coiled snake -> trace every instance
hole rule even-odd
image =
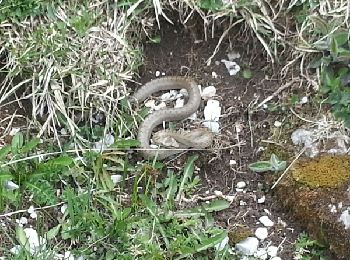
[[[134,93],[131,98],[131,102],[136,102],[140,103],[156,92],[164,90],[183,89],[187,90],[189,98],[185,106],[177,108],[166,108],[161,110],[155,111],[146,117],[139,127],[137,138],[141,145],[142,150],[141,153],[146,159],[156,158],[161,160],[186,150],[189,147],[202,149],[211,145],[213,138],[213,134],[205,128],[200,128],[187,132],[177,132],[161,131],[155,134],[154,138],[164,136],[175,139],[179,145],[176,150],[172,149],[152,149],[150,146],[150,140],[153,129],[164,122],[175,121],[185,119],[197,111],[201,101],[201,97],[199,89],[196,83],[193,79],[185,77],[166,77],[157,79],[151,81],[142,86],[139,90]]]

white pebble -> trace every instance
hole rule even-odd
[[[265,202],[265,196],[260,197],[262,198],[257,199],[257,203],[261,204]]]
[[[216,100],[208,100],[207,103],[206,107],[204,109],[204,116],[206,121],[219,121],[219,119],[221,115],[221,111],[220,102]]]
[[[156,77],[159,77],[161,73],[159,72],[161,71],[156,71],[155,74]]]
[[[19,186],[15,183],[12,181],[5,181],[4,184],[5,189],[10,190],[15,190],[19,188]]]
[[[275,127],[279,127],[282,126],[282,122],[278,121],[275,121],[274,124]]]
[[[269,260],[283,260],[279,257],[274,257]]]
[[[262,240],[266,239],[268,235],[268,231],[267,228],[263,227],[258,227],[260,228],[257,228],[255,232],[255,236],[259,239]]]
[[[276,256],[278,251],[278,247],[274,246],[270,246],[267,248],[267,252],[269,256],[274,257]]]
[[[123,178],[122,175],[111,175],[111,179],[114,184],[121,182]]]
[[[236,165],[237,163],[237,161],[235,160],[230,160],[229,163],[231,165]]]
[[[266,227],[272,227],[274,224],[274,222],[270,220],[268,216],[263,216],[259,218],[259,221]]]
[[[219,133],[220,125],[218,122],[212,121],[205,121],[207,122],[203,122],[203,126],[211,130],[211,132],[215,133]]]
[[[236,244],[236,249],[240,252],[245,255],[253,255],[257,250],[259,244],[259,240],[255,237],[249,237],[244,240]]]
[[[174,105],[175,108],[180,108],[184,106],[184,99],[177,99],[175,103],[175,107]]]
[[[266,260],[268,258],[267,251],[264,249],[258,249],[258,251],[253,255],[259,259],[264,260]]]
[[[213,71],[212,74],[212,78],[216,78],[215,79],[218,77],[217,73]]]
[[[206,100],[215,96],[216,94],[216,88],[213,86],[209,86],[205,88],[204,88],[201,93],[201,95],[202,99]]]
[[[221,191],[215,190],[214,193],[216,196],[221,197],[223,196],[223,193]]]
[[[65,204],[61,206],[60,210],[62,214],[66,214],[65,213],[68,207],[67,204]]]
[[[246,206],[247,204],[247,203],[241,200],[239,203],[240,206]]]
[[[302,97],[302,98],[299,103],[301,104],[305,104],[308,103],[308,98],[309,97],[306,96]]]
[[[241,181],[236,184],[236,188],[241,189],[245,188],[246,187],[246,183],[243,181]]]

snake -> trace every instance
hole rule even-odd
[[[155,149],[150,147],[150,140],[153,129],[164,122],[177,121],[185,119],[197,111],[201,102],[201,94],[197,84],[191,77],[169,76],[168,77],[158,78],[147,83],[142,86],[132,95],[130,100],[139,104],[144,101],[153,94],[160,91],[171,90],[186,89],[189,97],[186,103],[183,107],[171,108],[166,108],[152,112],[143,120],[139,126],[137,138],[140,144],[141,155],[146,159],[156,159],[161,160],[184,151],[189,147],[201,149],[210,145],[212,141],[212,133],[205,129],[194,129],[197,130],[186,134],[180,133],[171,133],[171,137],[176,139],[181,144],[183,149]]]

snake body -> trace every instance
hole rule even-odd
[[[161,149],[152,149],[149,142],[153,129],[164,122],[181,120],[186,118],[195,113],[200,105],[201,99],[200,91],[197,84],[193,79],[185,77],[165,77],[150,81],[137,90],[132,97],[133,100],[139,103],[143,101],[156,92],[164,90],[183,89],[187,90],[189,98],[185,106],[177,108],[167,108],[156,111],[146,117],[139,127],[138,136],[137,138],[141,145],[142,150],[141,154],[147,159],[157,158],[157,159],[161,160],[178,153],[183,150]]]

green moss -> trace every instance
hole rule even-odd
[[[271,143],[269,143],[265,148],[260,157],[259,156],[259,160],[265,161],[266,160],[270,160],[271,154],[275,154],[280,160],[288,161],[291,157],[291,156],[289,152],[285,147]]]
[[[334,188],[338,187],[350,180],[350,156],[345,155],[337,156],[329,155],[325,155],[318,158],[314,159],[310,161],[300,163],[296,166],[292,172],[292,177],[298,182],[308,186],[311,188]]]
[[[240,242],[247,238],[248,237],[252,235],[252,234],[251,230],[247,227],[243,226],[239,227],[237,227],[230,231],[229,232],[228,234],[229,240],[230,245],[234,246],[235,244]]]

